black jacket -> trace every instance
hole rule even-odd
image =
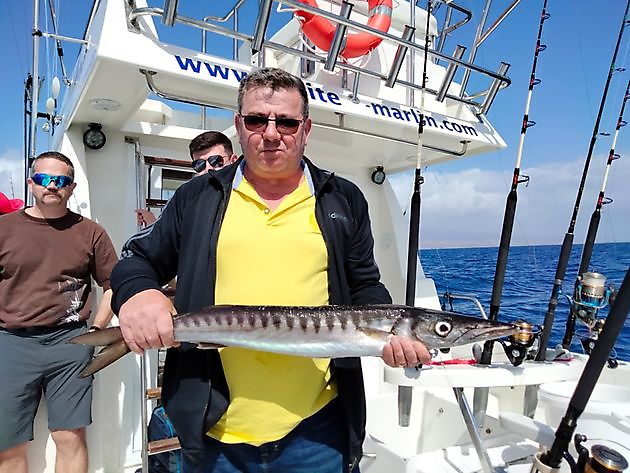
[[[221,225],[231,191],[233,178],[242,158],[236,164],[193,179],[179,188],[156,223],[132,237],[123,247],[121,259],[112,272],[111,283],[114,292],[112,307],[116,314],[123,303],[136,293],[146,289],[158,289],[177,275],[176,307],[179,312],[194,311],[213,304],[216,266],[216,246]],[[373,242],[366,200],[355,184],[316,167],[304,157],[312,177],[316,198],[315,212],[328,252],[328,278],[329,300],[331,304],[350,304],[391,303],[391,297],[380,281],[380,275],[373,256]],[[219,355],[216,350],[195,350],[191,345],[168,350],[164,370],[162,400],[186,454],[194,462],[203,447],[203,434],[221,417],[229,402],[229,395]],[[332,366],[342,412],[348,426],[348,464],[355,465],[361,457],[365,428],[365,399],[360,358],[333,359]]]

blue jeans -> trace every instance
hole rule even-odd
[[[337,403],[334,399],[331,403],[312,416],[303,421],[285,437],[275,442],[269,442],[257,447],[247,444],[225,444],[209,437],[205,438],[205,450],[200,464],[196,468],[189,464],[185,454],[183,473],[341,473],[347,471],[344,467],[344,455],[347,443],[346,429],[341,419],[341,414],[337,407]],[[359,473],[358,466],[352,473]]]

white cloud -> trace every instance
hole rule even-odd
[[[425,183],[422,187],[421,247],[445,247],[498,246],[506,200],[513,172],[484,171],[475,168],[456,172],[440,172],[439,169],[424,171]],[[523,170],[520,175],[529,175],[531,179],[528,185],[519,185],[515,224],[512,236],[512,244],[560,244],[568,229],[583,168],[583,158],[563,163],[552,162]],[[630,161],[622,159],[613,162],[605,195],[614,198],[614,203],[603,207],[597,241],[630,241],[630,194],[626,186],[630,181]],[[575,231],[575,243],[583,241],[590,218],[595,206],[605,167],[606,157],[593,157],[589,176],[583,193]],[[404,173],[390,177],[402,207],[408,207],[412,181],[412,173]]]
[[[2,192],[9,197],[23,198],[23,167],[20,154],[17,150],[9,149],[0,153],[0,192]]]

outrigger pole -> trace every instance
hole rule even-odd
[[[568,451],[568,447],[576,427],[578,418],[583,412],[618,336],[630,311],[630,267],[626,273],[625,277],[603,329],[578,381],[574,392],[568,406],[567,410],[556,431],[555,439],[550,450],[544,453],[535,459],[533,471],[543,471],[548,472],[550,468],[559,469],[564,454]],[[541,463],[548,468],[542,468],[536,463]]]
[[[544,23],[551,16],[546,10],[548,0],[545,0],[542,8],[533,61],[521,130],[511,188],[507,197],[502,229],[499,246],[491,299],[489,317],[492,321],[497,319],[499,311],[512,233],[517,202],[517,188],[519,184],[530,180],[527,176],[520,177],[520,169],[525,137],[527,129],[536,123],[529,120],[529,113],[533,88],[541,82],[536,76],[536,72],[539,54],[546,49],[546,45],[541,44],[541,40]],[[491,364],[493,342],[485,342],[480,364]]]
[[[597,200],[595,209],[592,213],[583,249],[578,272],[578,276],[582,275],[588,270],[597,233],[600,221],[602,206],[612,202],[612,199],[604,197],[609,173],[613,161],[621,157],[615,153],[616,144],[621,127],[625,126],[627,122],[623,120],[624,111],[630,94],[630,82],[629,80],[627,86],[622,103],[608,158],[600,191]],[[576,317],[576,311],[572,305],[562,344],[565,349],[570,348],[575,329]]]
[[[615,63],[625,27],[628,22],[627,17],[630,6],[630,0],[628,0],[619,33],[600,104],[598,113],[593,131],[587,156],[585,161],[582,175],[569,227],[564,237],[554,279],[554,283],[543,325],[538,351],[536,355],[536,361],[541,361],[545,360],[546,352],[552,329],[555,311],[558,303],[558,299],[566,272],[573,243],[575,226],[582,196],[589,167],[598,133],[603,110],[606,100],[610,83],[612,76],[616,69]]]
[[[416,281],[419,244],[419,232],[421,201],[420,190],[424,179],[421,173],[424,123],[425,93],[427,82],[427,67],[429,44],[429,34],[432,0],[427,0],[427,14],[425,34],[425,44],[419,122],[416,166],[414,177],[414,185],[410,210],[410,224],[408,246],[406,291],[405,303],[409,306],[415,306]],[[398,386],[399,425],[404,427],[409,426],[412,395],[412,386]]]

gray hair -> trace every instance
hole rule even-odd
[[[304,82],[299,78],[281,69],[275,68],[262,68],[249,74],[240,82],[238,94],[238,112],[241,113],[243,98],[246,92],[253,89],[262,87],[267,88],[271,88],[273,91],[281,89],[296,89],[300,94],[303,101],[303,107],[302,112],[303,118],[308,118],[309,114],[308,94]]]

